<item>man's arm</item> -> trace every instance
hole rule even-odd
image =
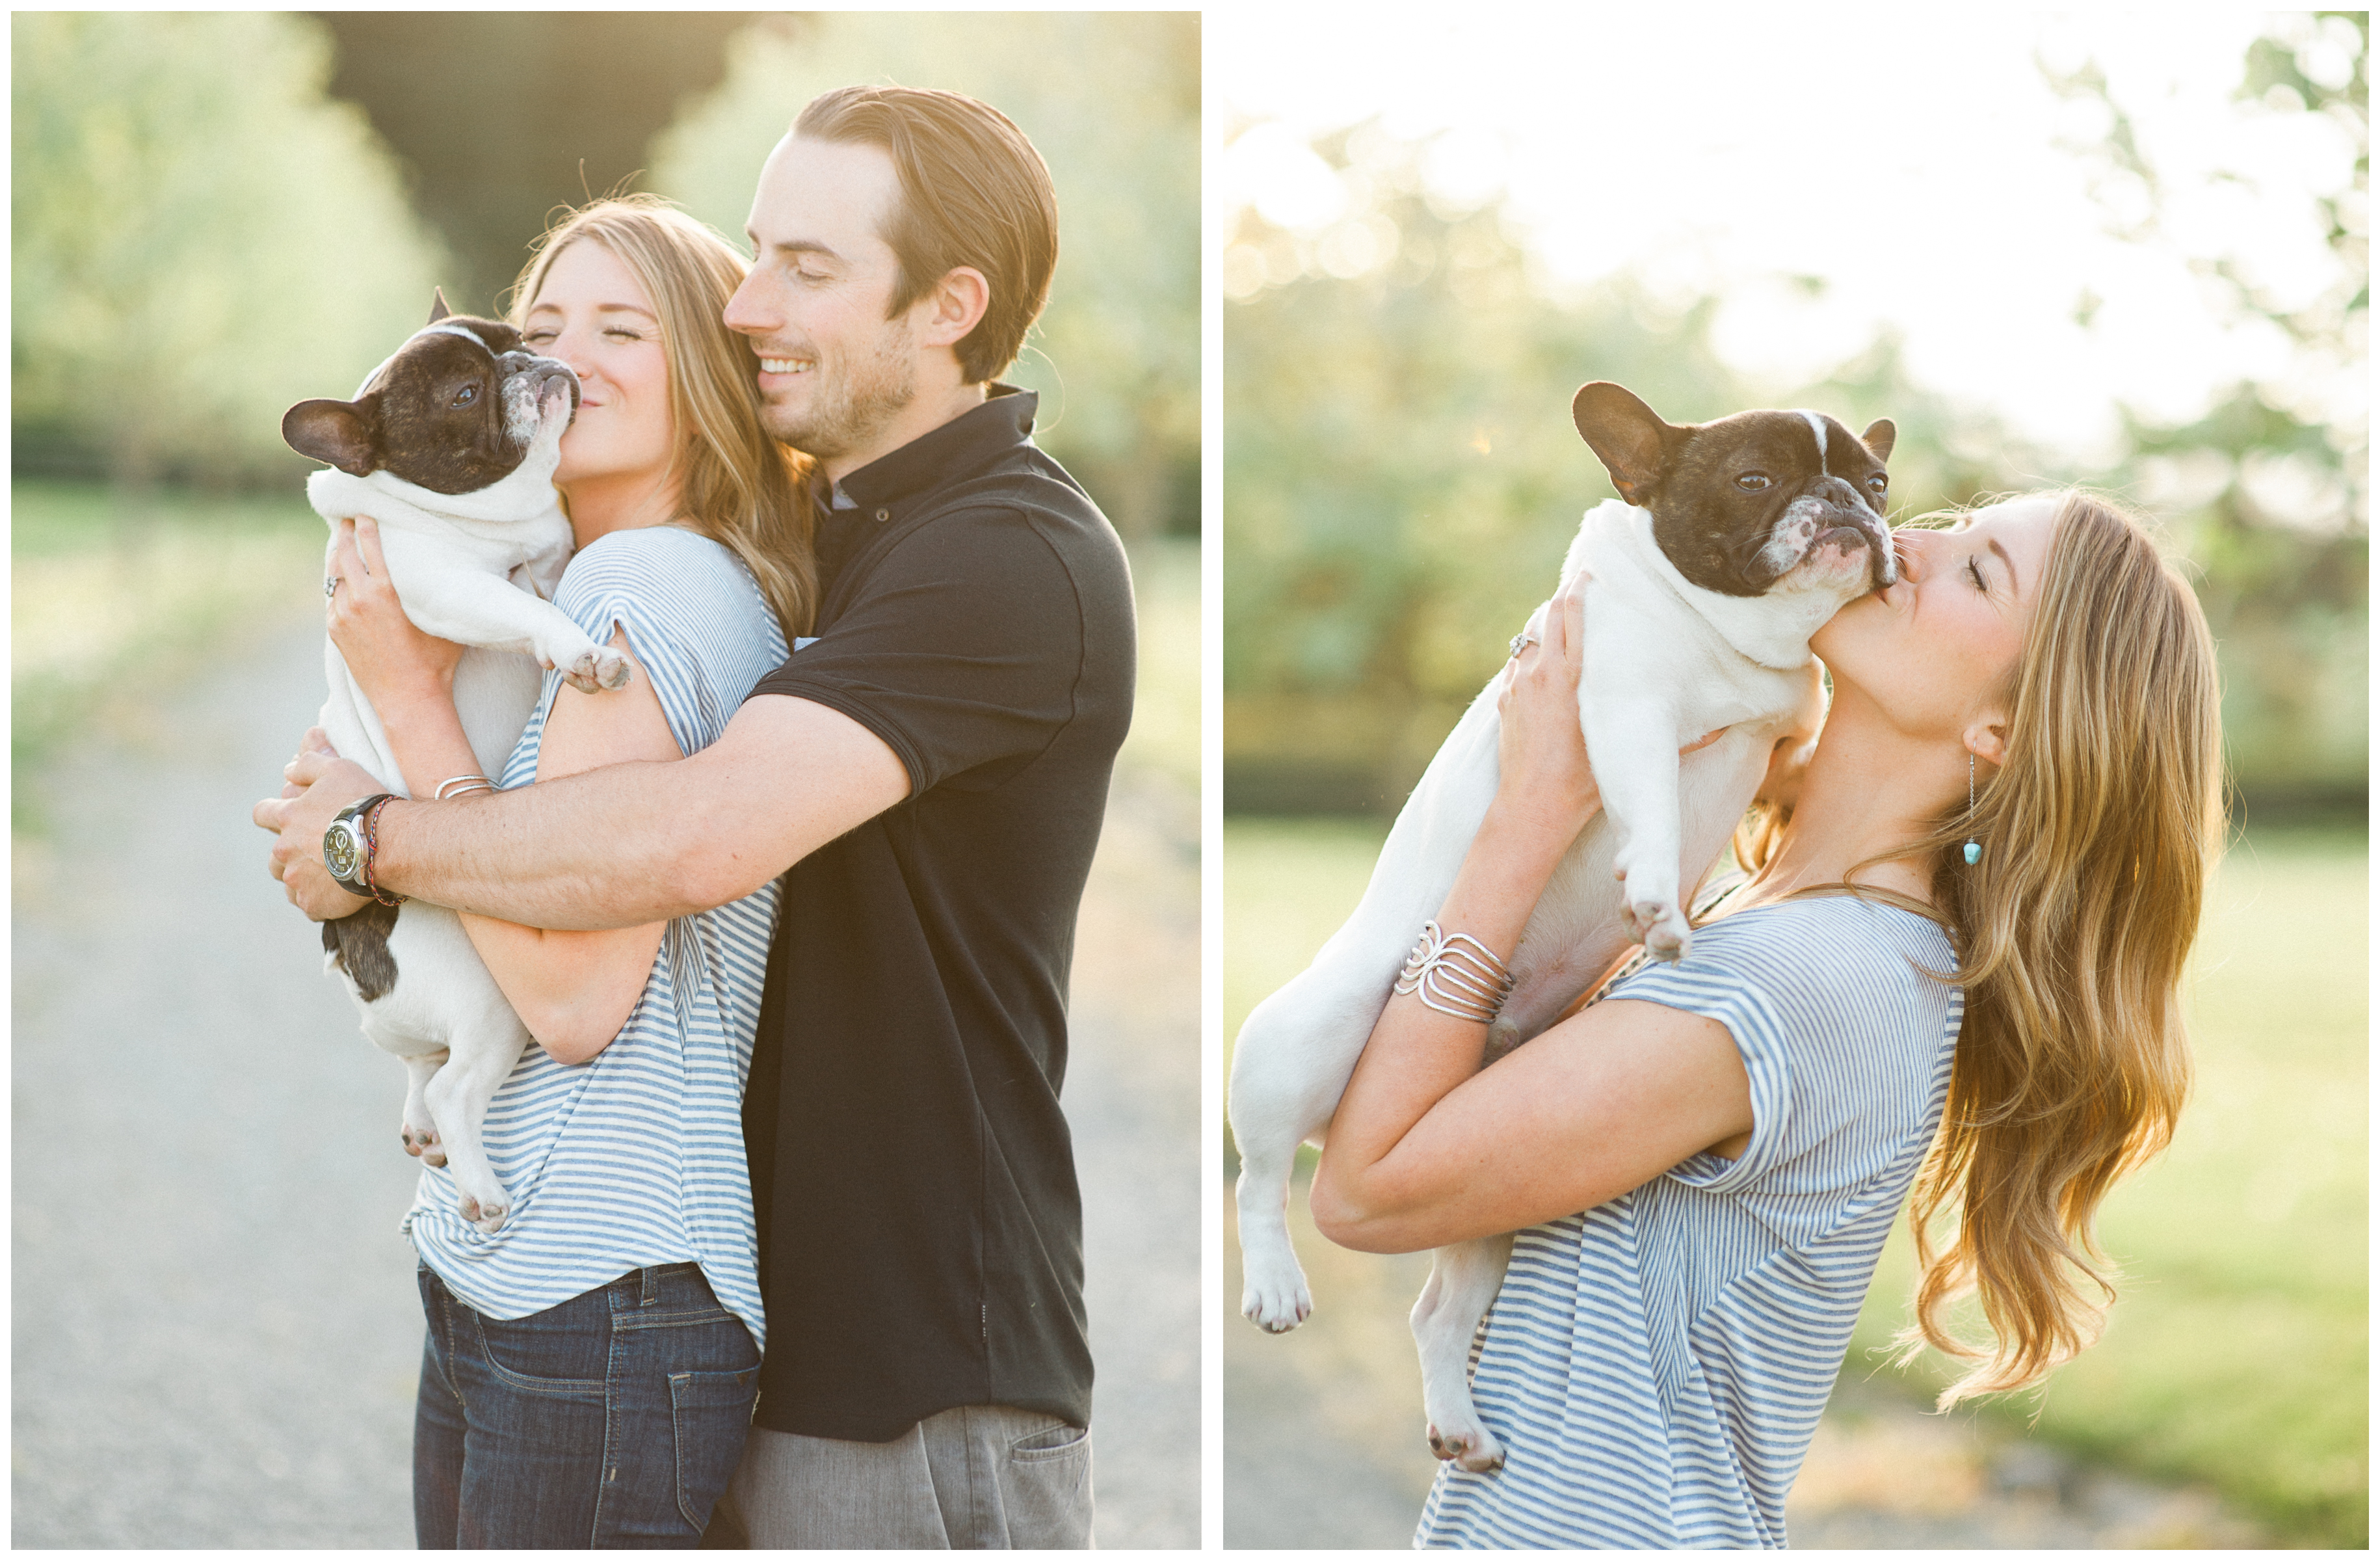
[[[627,927],[705,910],[750,893],[805,856],[909,796],[910,776],[891,746],[856,721],[822,704],[787,695],[759,695],[742,704],[717,742],[683,760],[617,764],[452,808],[431,802],[391,802],[378,813],[374,879],[395,893],[535,927],[580,931]],[[286,773],[298,794],[257,803],[254,821],[279,835],[271,865],[293,901],[317,920],[346,915],[361,902],[330,877],[322,860],[322,833],[341,807],[380,789],[358,765],[307,752]]]

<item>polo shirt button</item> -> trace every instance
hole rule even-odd
[[[889,508],[879,508],[874,513],[874,519],[880,523],[889,520],[890,513]]]

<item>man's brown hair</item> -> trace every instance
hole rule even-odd
[[[971,266],[987,277],[990,296],[985,316],[955,347],[965,384],[988,382],[1014,361],[1027,329],[1045,305],[1058,249],[1056,200],[1046,165],[1021,130],[997,109],[959,93],[929,89],[854,86],[824,92],[804,106],[793,128],[796,135],[831,143],[876,145],[888,152],[897,169],[902,198],[883,235],[902,269],[888,317],[897,317],[955,267]]]

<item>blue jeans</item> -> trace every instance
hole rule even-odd
[[[543,1311],[510,1322],[486,1317],[462,1302],[426,1267],[418,1275],[428,1322],[414,1441],[416,1527],[419,1548],[694,1548],[741,1456],[758,1388],[759,1354],[743,1323],[720,1307],[696,1263],[642,1268]]]

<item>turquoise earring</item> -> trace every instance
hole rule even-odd
[[[1965,862],[1972,867],[1978,862],[1982,852],[1980,845],[1971,836],[1964,844],[1962,852]],[[1971,750],[1970,757],[1969,811],[1972,824],[1975,799],[1974,790],[1974,756]]]

